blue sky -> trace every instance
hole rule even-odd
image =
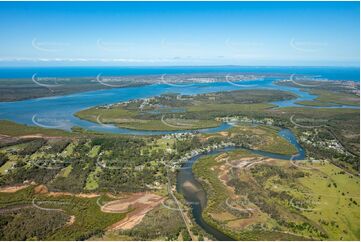
[[[321,66],[325,65],[340,66],[359,66],[360,40],[359,2],[177,2],[90,2],[86,3],[62,2],[36,2],[32,3],[14,2],[0,2],[0,66],[11,65],[146,65],[154,66],[165,65],[294,65]]]

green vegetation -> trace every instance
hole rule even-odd
[[[19,124],[9,121],[4,120],[0,120],[0,134],[12,136],[34,135],[55,136],[71,136],[72,134],[63,130],[49,129],[42,128],[40,127],[23,125]]]
[[[2,185],[11,185],[21,183],[27,180],[47,185],[50,190],[58,190],[71,192],[96,191],[108,190],[125,191],[141,191],[148,190],[147,185],[153,186],[157,184],[163,184],[165,181],[165,166],[158,161],[164,156],[165,146],[157,139],[114,136],[98,136],[100,137],[79,138],[75,138],[70,141],[65,138],[41,138],[23,139],[20,144],[18,139],[15,143],[6,143],[6,146],[0,150],[2,161],[0,183]]]
[[[9,159],[7,155],[2,153],[0,153],[0,167],[4,165]]]
[[[94,190],[98,188],[99,186],[98,181],[99,183],[99,175],[102,171],[100,167],[96,167],[96,168],[93,172],[89,173],[86,183],[85,188],[85,190]]]
[[[5,223],[1,228],[1,239],[16,240],[28,240],[32,239],[51,240],[85,240],[96,234],[100,234],[107,227],[123,218],[126,214],[105,213],[101,212],[99,207],[96,202],[97,198],[82,198],[74,196],[48,196],[34,193],[34,187],[31,186],[15,193],[0,193],[0,211],[1,223]],[[32,205],[33,199],[36,199],[36,203],[45,208],[62,209],[61,210],[42,211]],[[70,224],[66,224],[72,215],[76,219]],[[15,206],[19,209],[14,212],[9,209]],[[21,234],[18,230],[21,223]]]
[[[343,93],[337,92],[333,92],[322,90],[310,90],[309,92],[314,95],[318,95],[318,97],[313,101],[306,101],[298,102],[298,104],[306,105],[311,106],[325,106],[344,105],[350,105],[359,106],[360,104],[360,97],[354,94]]]
[[[62,169],[58,174],[58,176],[66,178],[67,177],[68,177],[72,170],[72,165],[68,165],[68,166]]]
[[[307,91],[311,91],[311,92],[316,94],[323,93],[328,96],[332,99],[336,99],[329,94],[333,94],[337,97],[338,95],[343,96],[344,94],[351,95],[352,99],[355,99],[355,94],[359,93],[360,83],[355,81],[334,81],[330,80],[324,81],[315,79],[315,80],[306,79],[301,77],[294,76],[292,80],[288,80],[280,81],[276,82],[277,85],[294,87],[303,89]]]
[[[271,238],[285,240],[306,238],[320,240],[359,240],[359,182],[357,177],[350,176],[337,167],[326,162],[311,164],[299,164],[299,168],[292,165],[287,161],[268,159],[242,151],[237,151],[219,156],[211,156],[198,160],[193,168],[194,173],[202,180],[208,196],[208,203],[202,214],[205,220],[225,233],[239,240],[267,240]],[[251,162],[252,166],[241,166],[242,162]],[[239,168],[234,168],[236,164],[240,164]]]
[[[48,88],[37,84],[30,78],[0,78],[0,102],[8,101],[15,101],[27,99],[65,95],[75,93],[104,89],[109,89],[110,87],[97,82],[91,81],[95,77],[67,77],[65,78],[56,78],[56,87]],[[158,77],[150,76],[134,76],[130,77],[116,77],[105,83],[119,87],[128,87],[144,85],[151,83],[151,82]],[[52,77],[33,76],[34,80],[42,84],[54,85],[55,79]]]
[[[143,100],[137,100],[104,107],[97,107],[77,112],[76,116],[83,119],[104,124],[115,124],[120,127],[125,128],[143,130],[166,130],[170,131],[179,130],[188,130],[215,127],[221,123],[215,120],[215,117],[231,115],[238,112],[245,111],[261,111],[275,106],[267,103],[269,102],[295,98],[296,96],[290,93],[272,90],[239,90],[241,91],[222,92],[189,96],[173,94],[167,94],[152,98]]]
[[[208,134],[196,133],[141,137],[97,133],[74,127],[72,132],[21,125],[6,121],[0,121],[0,186],[14,185],[33,182],[46,185],[50,192],[93,193],[110,193],[148,191],[152,190],[164,195],[169,175],[172,184],[175,180],[176,170],[189,156],[228,145],[292,156],[298,150],[277,133],[283,128],[290,128],[306,152],[307,160],[293,162],[268,158],[242,150],[204,158],[197,161],[193,168],[195,174],[201,181],[207,193],[208,203],[203,212],[204,219],[211,225],[238,240],[359,240],[359,180],[357,176],[359,172],[359,109],[313,109],[305,107],[276,108],[270,102],[295,98],[291,93],[269,90],[246,90],[190,96],[173,94],[82,110],[77,115],[81,118],[105,124],[109,123],[132,129],[159,130],[189,130],[217,126],[223,122],[227,122],[235,126],[221,132]],[[60,195],[54,196],[38,193],[31,186],[15,193],[0,193],[0,239],[17,240],[77,240],[94,239],[111,240],[188,240],[189,236],[179,211],[159,206],[147,214],[142,221],[131,230],[111,232],[105,232],[107,227],[125,216],[125,214],[105,214],[100,211],[96,198]],[[319,105],[342,104],[353,105],[359,103],[346,88],[333,95],[337,89],[334,85],[331,89],[310,88],[319,98],[312,103]],[[208,236],[190,219],[192,233],[200,239]],[[39,210],[30,204],[34,198],[45,207],[61,209],[50,211]],[[101,201],[113,200],[110,196],[102,195]],[[183,198],[179,198],[183,207],[187,207]],[[25,229],[17,233],[18,226]],[[74,223],[68,223],[75,216]]]
[[[279,129],[273,127],[260,125],[261,126],[254,127],[247,125],[238,125],[238,127],[233,128],[229,131],[231,136],[233,136],[232,140],[237,142],[238,140],[242,145],[241,146],[252,149],[256,150],[260,150],[272,153],[288,155],[292,155],[298,153],[295,147],[283,138],[278,135]]]
[[[184,231],[187,233],[184,223],[180,215],[179,211],[175,210],[168,209],[162,206],[158,206],[147,214],[144,218],[141,223],[134,227],[133,229],[119,232],[120,235],[125,235],[129,236],[134,240],[171,240],[176,240],[181,232]]]
[[[6,213],[0,215],[1,226],[0,227],[0,238],[3,240],[45,240],[49,234],[54,233],[58,229],[66,225],[68,218],[63,212],[50,212],[41,210],[34,208],[25,208]]]
[[[331,164],[325,164],[318,167],[319,171],[310,172],[308,177],[299,178],[300,183],[310,191],[312,200],[317,201],[315,209],[316,212],[305,212],[304,215],[315,221],[320,222],[329,235],[330,239],[332,238],[336,240],[359,240],[360,236],[360,225],[359,221],[360,207],[360,192],[359,178],[346,173],[341,169]],[[327,174],[328,178],[325,178],[325,174]]]

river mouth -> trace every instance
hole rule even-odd
[[[183,95],[193,95],[224,91],[259,89],[273,89],[290,92],[297,95],[298,98],[290,100],[282,100],[271,103],[279,107],[295,107],[320,108],[315,106],[305,106],[296,104],[295,102],[312,100],[317,97],[297,88],[280,86],[273,83],[280,78],[273,78],[269,77],[261,80],[253,80],[249,82],[250,86],[238,86],[232,85],[226,82],[198,83],[186,88],[166,85],[167,84],[155,84],[134,88],[135,87],[117,88],[100,90],[73,94],[69,95],[33,99],[11,102],[4,102],[0,103],[0,110],[1,118],[22,124],[34,126],[39,124],[49,128],[60,129],[70,131],[72,127],[79,127],[97,132],[112,133],[131,135],[161,135],[179,132],[189,132],[212,133],[219,132],[229,128],[226,123],[222,123],[219,127],[197,130],[161,131],[133,130],[124,128],[120,128],[114,125],[102,124],[79,119],[74,114],[82,110],[98,106],[112,104],[137,99],[147,98],[161,95],[165,93],[179,93]],[[335,106],[333,107],[321,107],[324,108],[360,108],[357,106]],[[34,122],[34,119],[39,119],[44,122]],[[45,122],[46,120],[51,122]]]
[[[239,150],[246,150],[252,153],[270,158],[286,160],[290,160],[292,156],[273,153],[258,150],[254,150],[237,147],[225,147],[227,148],[222,148],[194,156],[182,165],[182,169],[179,170],[176,177],[176,184],[177,192],[183,195],[187,204],[191,206],[191,211],[196,223],[209,234],[211,234],[216,240],[223,241],[235,240],[222,232],[206,223],[202,217],[202,213],[207,204],[207,194],[199,180],[194,175],[192,169],[194,163],[199,159],[205,156],[216,155],[225,152]],[[294,157],[295,160],[301,160],[305,158],[305,152],[301,145],[298,143],[296,138],[290,130],[286,129],[283,129],[277,133],[285,139],[297,149],[298,153]]]
[[[257,86],[241,87],[238,85],[231,85],[228,83],[219,83],[205,84],[199,83],[187,88],[172,86],[161,84],[144,86],[136,88],[118,88],[94,91],[56,97],[33,99],[14,102],[0,103],[0,112],[3,119],[7,119],[15,122],[34,126],[32,120],[34,116],[65,120],[66,125],[62,126],[61,129],[68,130],[75,126],[78,126],[86,129],[108,133],[112,133],[136,135],[160,135],[177,132],[171,131],[147,131],[124,129],[117,127],[103,126],[99,124],[78,119],[73,114],[81,110],[96,106],[155,96],[168,92],[180,93],[188,95],[199,94],[220,91],[228,91],[244,89],[254,89],[265,88],[289,91],[299,96],[299,99],[285,100],[272,103],[280,107],[303,106],[294,104],[298,101],[313,100],[316,96],[300,90],[296,88],[277,86],[272,82],[278,79],[270,78],[263,80],[256,80],[248,83]],[[177,191],[183,195],[192,208],[192,213],[197,224],[207,232],[212,235],[218,240],[234,240],[208,224],[202,219],[202,212],[207,203],[207,195],[201,184],[194,176],[192,172],[192,167],[195,161],[204,156],[234,150],[239,148],[226,148],[219,150],[196,156],[188,160],[177,174]],[[283,130],[280,135],[285,138],[297,148],[298,154],[294,159],[303,159],[305,155],[304,151],[290,131]],[[277,159],[290,159],[290,157],[261,151],[253,150],[253,153]],[[207,133],[222,131],[230,127],[228,124],[224,123],[217,127],[203,131]],[[195,132],[182,130],[178,132]],[[58,124],[53,127],[58,129]],[[308,106],[308,108],[318,108]],[[340,106],[335,106],[335,108],[340,108]],[[333,108],[331,107],[321,107],[324,108]]]

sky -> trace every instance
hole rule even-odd
[[[20,66],[24,65],[53,66],[105,65],[114,66],[220,65],[271,66],[360,66],[360,9],[359,2],[131,2],[0,2],[0,66]]]

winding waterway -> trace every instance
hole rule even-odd
[[[120,88],[109,89],[85,92],[69,95],[41,98],[12,102],[0,102],[0,119],[10,120],[18,123],[35,126],[35,125],[46,128],[53,128],[67,130],[71,130],[71,128],[77,126],[85,129],[102,132],[136,135],[159,135],[171,133],[176,133],[173,131],[156,131],[134,130],[121,128],[111,125],[91,122],[77,118],[73,115],[79,111],[96,106],[110,104],[143,98],[147,98],[160,95],[166,93],[179,93],[185,95],[193,95],[214,92],[238,90],[261,89],[274,89],[292,92],[298,96],[297,99],[272,102],[279,107],[302,106],[295,102],[313,100],[316,96],[308,93],[297,88],[281,86],[275,84],[276,78],[267,78],[259,80],[235,82],[231,83],[225,82],[201,83],[195,83],[187,87],[168,85],[170,84],[157,84],[138,87]],[[202,133],[209,133],[218,132],[232,127],[228,123],[223,123],[219,126],[214,128],[196,130]],[[325,108],[360,108],[357,106],[333,106]],[[181,130],[177,132],[192,132],[189,130]],[[319,108],[312,106],[311,108]]]
[[[272,102],[278,107],[302,106],[295,102],[312,100],[317,97],[294,87],[277,86],[274,82],[295,73],[311,75],[318,75],[335,80],[357,80],[359,76],[359,69],[331,68],[277,67],[273,68],[261,67],[225,67],[219,68],[211,67],[189,68],[185,67],[163,68],[123,68],[119,74],[119,68],[113,68],[107,69],[94,67],[86,69],[79,68],[75,69],[62,68],[58,69],[49,68],[40,70],[49,76],[67,76],[63,73],[72,76],[83,76],[96,75],[101,72],[105,72],[109,75],[160,74],[202,73],[223,72],[249,72],[269,74],[274,73],[281,73],[283,78],[267,78],[249,81],[229,82],[195,83],[185,86],[170,85],[163,83],[138,87],[116,88],[79,93],[68,95],[33,99],[21,101],[0,103],[0,119],[7,119],[18,123],[49,128],[68,130],[76,126],[93,131],[137,135],[159,135],[177,132],[174,131],[155,131],[133,130],[82,120],[74,116],[76,112],[96,106],[103,105],[156,96],[166,93],[179,93],[185,95],[193,95],[213,92],[254,89],[274,89],[292,92],[297,95],[297,99]],[[192,172],[192,166],[200,158],[207,155],[213,155],[241,148],[232,148],[225,148],[198,155],[188,160],[177,174],[177,191],[183,194],[186,200],[191,206],[193,215],[198,225],[219,240],[233,240],[231,238],[206,223],[202,217],[202,212],[206,205],[207,201],[206,193],[202,186],[197,180]],[[27,78],[39,71],[31,68],[0,68],[0,78]],[[306,154],[291,131],[283,129],[278,134],[297,148],[298,153],[295,159],[304,159]],[[198,132],[207,133],[218,132],[233,127],[227,123],[223,123],[219,126],[214,128],[197,130]],[[263,156],[280,159],[291,159],[287,156],[256,150],[250,150],[250,152]],[[360,108],[355,106],[333,106],[324,108]],[[180,130],[179,132],[192,132],[188,130]],[[306,106],[310,108],[321,108],[316,107]]]
[[[201,184],[194,175],[192,171],[192,167],[197,160],[205,156],[212,155],[216,155],[224,152],[231,151],[244,148],[231,147],[227,147],[200,154],[193,157],[183,164],[182,168],[177,174],[177,191],[183,195],[187,202],[191,206],[192,210],[192,214],[197,224],[208,233],[218,240],[223,241],[234,240],[228,236],[215,228],[206,223],[202,217],[202,210],[206,207],[207,201],[207,197],[206,193]],[[305,158],[305,151],[298,142],[296,138],[290,130],[286,129],[282,129],[278,134],[285,139],[294,146],[297,150],[297,154],[294,159],[297,160],[301,160]],[[291,156],[272,153],[259,150],[247,150],[252,153],[272,158],[279,159],[289,160]]]

